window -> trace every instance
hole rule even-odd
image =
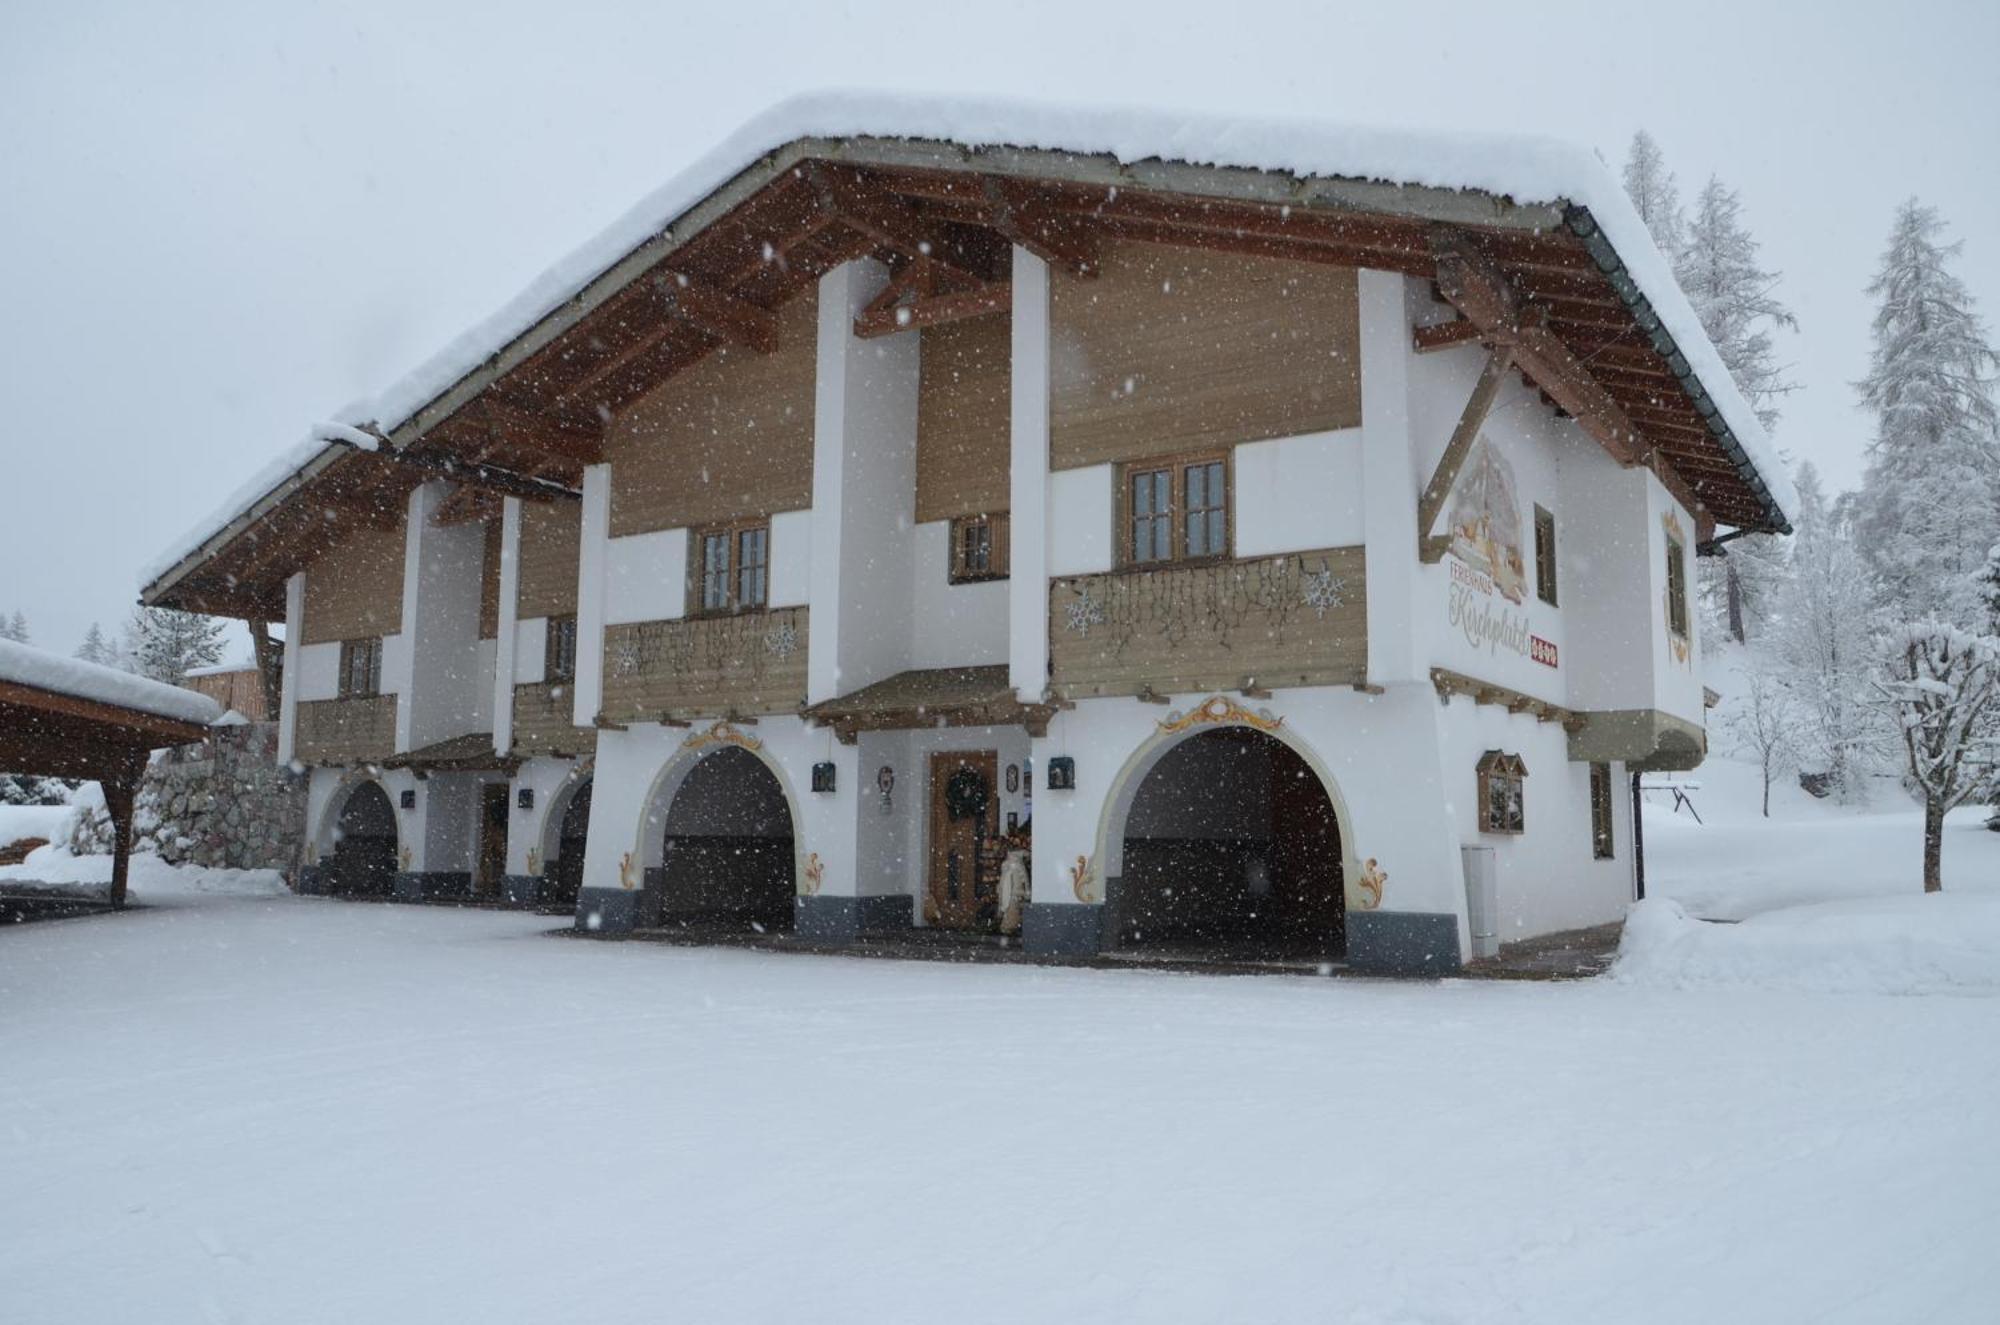
[[[547,618],[546,634],[545,675],[549,682],[572,682],[575,678],[576,668],[577,620],[574,615]]]
[[[1606,763],[1592,763],[1589,767],[1589,778],[1593,858],[1602,860],[1614,858],[1613,799],[1611,769]]]
[[[1135,466],[1127,470],[1125,495],[1127,514],[1125,552],[1128,563],[1139,564],[1224,557],[1230,554],[1228,464],[1222,456],[1201,456],[1155,465]]]
[[[1534,544],[1536,563],[1537,595],[1541,601],[1551,606],[1558,606],[1558,589],[1556,555],[1555,520],[1552,513],[1537,504],[1534,509]]]
[[[950,525],[951,553],[949,578],[952,583],[966,583],[1007,578],[1010,567],[1010,519],[1006,513],[955,518]]]
[[[381,693],[382,641],[380,637],[342,641],[340,661],[339,694],[341,698],[373,697]]]
[[[1478,779],[1479,829],[1482,833],[1521,834],[1525,827],[1523,788],[1527,770],[1519,756],[1490,749],[1481,758],[1477,766]]]
[[[1667,619],[1671,633],[1682,641],[1689,638],[1689,609],[1684,544],[1670,531],[1666,538],[1666,571]]]
[[[769,525],[758,523],[706,531],[697,537],[699,610],[708,614],[762,609],[768,602],[769,562]]]

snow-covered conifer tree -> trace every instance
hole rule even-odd
[[[1649,133],[1642,128],[1634,135],[1623,171],[1623,180],[1626,193],[1660,249],[1671,261],[1676,257],[1683,241],[1684,222],[1676,177],[1666,166],[1661,149]]]
[[[10,618],[0,618],[0,639],[5,639],[24,644],[32,643],[25,615],[17,609]]]
[[[1980,795],[1990,786],[2000,754],[2000,643],[1935,619],[1906,623],[1884,636],[1881,668],[1875,690],[1894,723],[1903,758],[1906,783],[1925,803],[1923,875],[1926,893],[1941,891],[1941,856],[1944,815]]]
[[[1768,430],[1777,426],[1779,399],[1796,388],[1777,358],[1773,331],[1797,328],[1796,318],[1774,293],[1781,276],[1760,266],[1757,243],[1743,223],[1740,196],[1712,175],[1699,195],[1674,263],[1676,276],[1729,373]],[[1780,538],[1753,534],[1730,544],[1727,557],[1703,559],[1704,597],[1713,604],[1719,625],[1733,638],[1745,641],[1754,627],[1768,620],[1784,569],[1786,546]]]
[[[216,663],[222,656],[224,623],[216,618],[171,609],[140,606],[136,608],[126,631],[126,651],[132,669],[149,678],[179,685],[190,670]]]
[[[99,624],[93,620],[75,656],[80,660],[107,666],[116,666],[118,661],[116,649],[107,641]]]
[[[1906,619],[1936,616],[1965,627],[1979,622],[1977,577],[2000,534],[2000,454],[1995,453],[2000,421],[1993,399],[1993,372],[2000,365],[1967,288],[1948,265],[1961,246],[1943,241],[1944,224],[1935,209],[1911,200],[1899,208],[1879,273],[1868,290],[1879,299],[1870,372],[1858,385],[1862,401],[1878,418],[1862,494],[1859,536],[1886,604]]]

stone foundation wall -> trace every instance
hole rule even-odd
[[[209,741],[173,749],[157,756],[145,774],[135,805],[135,850],[157,852],[167,863],[207,867],[293,869],[301,859],[305,830],[307,777],[276,763],[277,724],[257,723],[214,729]],[[71,846],[77,851],[108,851],[111,845],[108,819],[101,808],[78,818]]]

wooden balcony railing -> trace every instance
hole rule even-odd
[[[805,701],[808,609],[794,606],[762,612],[610,626],[606,629],[603,714],[613,721],[656,721],[663,716],[698,717],[795,711]]]
[[[1366,683],[1366,556],[1359,546],[1250,559],[1141,569],[1055,579],[1051,582],[1050,627],[1051,688],[1058,698],[1232,689]]]
[[[397,706],[396,695],[371,696],[299,702],[294,747],[296,760],[306,764],[351,764],[383,760],[394,753]]]
[[[546,755],[576,758],[591,753],[595,749],[596,729],[588,727],[579,728],[574,725],[574,687],[572,682],[543,682],[515,686],[513,698],[513,753],[520,756]]]

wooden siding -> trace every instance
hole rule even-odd
[[[401,528],[391,529],[359,528],[321,554],[306,569],[302,643],[317,643],[395,634],[401,630],[405,539]]]
[[[707,524],[810,507],[817,352],[817,293],[808,289],[780,310],[778,348],[767,355],[733,345],[715,349],[698,363],[640,399],[614,419],[606,435],[603,458],[613,465],[609,532],[615,536]]]
[[[580,502],[522,503],[517,614],[522,619],[573,614],[576,610],[580,540]]]
[[[581,757],[594,753],[597,732],[594,728],[579,728],[573,725],[573,684],[544,682],[515,686],[514,691],[513,754],[524,757],[538,755]]]
[[[1136,694],[1147,688],[1162,694],[1241,688],[1250,683],[1269,688],[1366,682],[1365,550],[1347,547],[1236,561],[1060,578],[1051,581],[1051,688],[1058,698]],[[1339,600],[1321,610],[1314,602],[1331,582]]]
[[[796,607],[770,611],[611,626],[606,631],[603,715],[619,722],[657,721],[663,715],[686,718],[796,711],[805,701],[809,610]]]
[[[921,337],[915,518],[921,522],[1006,511],[1010,504],[1011,444],[1010,399],[1011,318],[1003,314],[925,328]]]
[[[394,754],[397,699],[393,694],[363,697],[301,702],[298,706],[294,757],[306,765],[353,764],[380,760]]]
[[[500,519],[487,520],[484,526],[484,546],[482,555],[479,635],[483,639],[495,639],[498,634],[500,587],[500,566],[502,546],[502,531]]]
[[[1102,276],[1092,281],[1057,274],[1052,295],[1051,465],[1055,470],[1132,460],[1355,426],[1361,423],[1357,273],[1350,268],[1121,241],[1107,246]]]

